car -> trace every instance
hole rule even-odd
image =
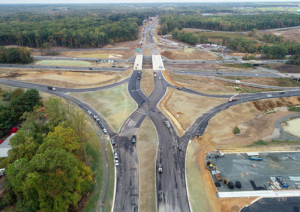
[[[175,63],[174,61],[173,63]]]
[[[161,77],[159,75],[159,80],[161,80]]]
[[[80,103],[79,106],[79,107],[83,107]]]
[[[103,130],[104,134],[107,134],[107,131],[104,127]]]
[[[140,75],[137,79],[140,80],[141,80],[141,79]]]
[[[99,122],[101,120],[98,118],[96,118],[96,121]]]
[[[114,145],[115,145],[115,143],[114,139],[111,139],[111,144]]]
[[[201,63],[206,63],[204,61]]]
[[[280,92],[278,93],[280,94],[284,94],[284,92],[282,91]]]
[[[133,135],[132,138],[132,143],[135,143],[136,141],[136,135]]]
[[[89,68],[89,70],[94,70],[91,68]]]
[[[99,122],[98,122],[100,127],[103,129],[105,128],[103,124]]]
[[[273,96],[270,94],[268,94],[267,97],[270,98]]]
[[[158,167],[158,172],[161,173],[162,173],[162,164],[159,164]]]
[[[33,66],[30,68],[35,68]]]
[[[90,116],[92,114],[91,111],[87,111],[87,112]]]
[[[93,117],[94,119],[98,118],[98,116],[94,115]]]
[[[294,77],[294,75],[289,76],[292,77]]]
[[[260,74],[255,74],[257,76]]]
[[[177,90],[181,90],[181,88],[179,87],[177,87]]]
[[[56,68],[59,68],[57,65]]]
[[[118,157],[118,153],[116,151],[114,154],[114,157],[117,161]]]
[[[180,145],[178,145],[178,150],[181,151],[182,151],[182,146]]]
[[[119,161],[117,160],[115,160],[115,166],[119,166]]]

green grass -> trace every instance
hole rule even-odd
[[[100,210],[100,204],[102,200],[105,187],[106,175],[106,168],[104,158],[102,152],[102,141],[100,136],[95,126],[89,123],[90,128],[92,135],[86,147],[86,153],[88,158],[88,162],[94,174],[95,182],[93,191],[90,195],[85,207],[84,212],[95,212]],[[114,162],[111,146],[108,142],[105,142],[106,146],[106,151],[105,149],[107,160],[108,160],[109,176],[108,186],[104,205],[103,210],[105,212],[111,211],[114,189]]]
[[[131,97],[127,89],[128,84],[124,84],[110,89],[99,91],[90,92],[82,93],[72,93],[72,95],[82,100],[90,105],[100,113],[110,124],[116,132],[118,132],[123,123],[136,107],[136,103]]]
[[[65,60],[42,60],[37,62],[38,65],[51,65],[56,66],[54,65],[59,66],[87,66],[92,65],[92,63],[87,61],[81,61]]]
[[[195,51],[195,49],[191,48],[186,48],[185,47],[184,52],[189,53],[191,53]]]
[[[300,112],[300,107],[289,106],[288,109],[290,111]]]

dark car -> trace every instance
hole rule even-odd
[[[180,145],[178,145],[178,150],[181,151],[182,151],[182,146]]]
[[[181,90],[181,88],[177,87],[177,90]]]
[[[84,107],[80,104],[79,105],[80,107]]]
[[[284,94],[284,92],[279,92],[279,94]]]
[[[201,62],[204,63],[206,62]]]
[[[132,143],[135,143],[136,141],[136,135],[133,135],[132,138]]]
[[[91,68],[89,68],[89,70],[94,70]]]
[[[141,77],[138,77],[138,80],[141,80]]]
[[[59,68],[57,65],[56,68]]]

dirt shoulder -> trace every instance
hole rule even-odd
[[[153,70],[151,69],[145,69],[145,71],[143,71],[141,82],[141,89],[143,93],[147,96],[149,96],[152,92],[154,89],[154,81]]]
[[[122,73],[118,72],[98,72],[78,71],[74,72],[68,71],[63,71],[51,70],[39,69],[41,70],[35,69],[33,72],[32,69],[10,69],[9,71],[6,69],[0,69],[0,74],[1,78],[36,83],[55,86],[59,87],[74,88],[84,88],[97,87],[106,85],[111,84],[124,79],[128,77],[132,72],[132,68]]]
[[[168,63],[164,63],[165,67],[169,67],[179,69],[186,69],[203,70],[216,70],[218,69],[219,71],[224,70],[228,70],[228,67],[216,64],[201,63],[195,64],[188,64]]]
[[[300,66],[295,65],[283,64],[277,64],[273,63],[275,64],[268,64],[263,67],[267,67],[266,68],[270,67],[270,69],[280,71],[278,72],[285,73],[300,73]]]
[[[92,92],[74,93],[69,94],[82,100],[93,107],[96,110],[104,117],[116,132],[118,132],[123,123],[136,107],[136,103],[131,97],[128,91],[128,83],[110,89]]]
[[[156,173],[156,159],[158,144],[158,139],[156,130],[153,123],[148,116],[143,122],[137,133],[137,148],[139,164],[139,210],[145,212],[156,212],[156,179],[155,181]]]
[[[169,59],[174,60],[215,60],[218,58],[214,54],[201,50],[190,48],[186,48],[182,50],[172,50],[161,52],[161,54]]]
[[[220,99],[207,97],[203,97],[196,95],[183,92],[172,88],[168,88],[167,94],[165,96],[163,100],[159,103],[159,107],[165,114],[170,120],[175,128],[178,135],[182,136],[192,123],[206,111],[228,100],[226,99]]]

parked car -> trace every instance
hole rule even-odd
[[[133,135],[132,138],[132,143],[135,143],[136,141],[136,135]]]

